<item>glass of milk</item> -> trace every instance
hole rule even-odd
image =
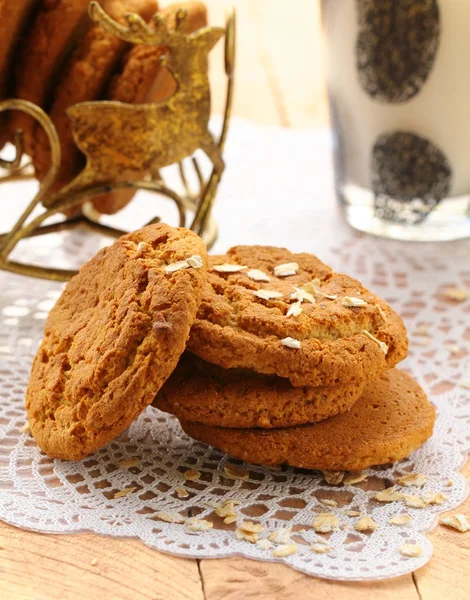
[[[420,241],[452,240],[470,236],[470,0],[323,0],[323,17],[326,34],[327,71],[331,119],[334,138],[334,159],[336,190],[348,222],[358,230],[394,239]]]

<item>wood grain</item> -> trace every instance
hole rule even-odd
[[[332,582],[309,577],[282,565],[250,561],[242,558],[197,561],[181,559],[159,553],[134,540],[123,540],[88,534],[64,535],[44,535],[26,532],[0,523],[0,598],[7,600],[122,600],[243,600],[247,599],[292,600],[316,599],[321,600],[419,600],[464,600],[470,596],[470,536],[439,526],[431,536],[436,550],[430,564],[411,575],[388,581],[361,584]],[[326,98],[322,64],[319,3],[313,0],[206,0],[212,24],[223,24],[225,10],[233,4],[238,10],[238,52],[234,114],[265,124],[303,127],[324,126],[327,122]],[[222,45],[213,53],[212,72],[214,110],[220,112],[224,103],[225,83],[222,73]],[[470,499],[458,511],[470,514]],[[470,476],[470,461],[463,472]]]

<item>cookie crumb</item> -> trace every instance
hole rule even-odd
[[[200,255],[193,255],[187,259],[188,264],[193,268],[196,269],[203,267],[203,261]]]
[[[245,269],[247,269],[247,266],[234,264],[224,263],[225,264],[217,265],[213,266],[212,269],[218,272],[227,273],[234,273],[239,272]]]
[[[423,551],[421,546],[420,546],[416,544],[405,544],[401,546],[400,546],[399,550],[402,555],[408,557],[419,557],[421,556]]]
[[[452,480],[448,480],[446,484],[446,487],[451,487],[453,486],[453,482]]]
[[[420,487],[424,486],[428,479],[425,475],[417,473],[412,473],[410,474],[404,475],[397,478],[397,483],[402,486],[409,487]]]
[[[165,273],[168,274],[175,272],[179,270],[191,268],[187,260],[182,260],[165,266]]]
[[[328,533],[339,529],[339,520],[337,516],[333,513],[318,513],[314,519],[312,524],[312,528],[317,532],[322,533]]]
[[[447,298],[453,300],[457,302],[464,302],[468,297],[468,293],[467,289],[463,288],[459,288],[453,287],[455,288],[448,288],[444,290],[443,295]]]
[[[280,527],[269,534],[268,539],[272,542],[276,544],[287,544],[290,542],[291,528]]]
[[[363,329],[362,333],[371,339],[376,343],[378,344],[380,348],[384,353],[385,355],[387,354],[389,349],[388,345],[384,342],[381,341],[370,333],[369,331]]]
[[[268,550],[272,548],[274,546],[273,545],[267,538],[263,538],[263,539],[257,541],[256,544],[258,547],[264,550]]]
[[[261,299],[268,300],[274,299],[278,299],[283,297],[283,293],[272,290],[270,290],[261,289],[253,292],[255,296]]]
[[[183,517],[179,514],[175,512],[160,511],[155,514],[155,515],[158,519],[165,522],[172,523],[180,524],[185,522],[185,518]]]
[[[295,316],[295,317],[299,316],[302,312],[302,310],[301,301],[296,302],[290,306],[286,314],[286,317]]]
[[[92,566],[96,566],[98,562],[96,558],[94,558],[90,561],[90,565]]]
[[[270,282],[270,278],[267,274],[260,270],[256,269],[252,269],[247,272],[247,276],[251,279],[258,282]]]
[[[118,463],[118,468],[123,469],[127,469],[133,467],[134,467],[140,464],[140,458],[135,457],[137,458],[131,458],[123,460]]]
[[[238,467],[227,463],[224,467],[224,471],[227,476],[233,479],[241,480],[245,480],[249,479],[249,472],[244,469]]]
[[[272,551],[272,556],[277,557],[286,557],[294,554],[298,552],[298,548],[296,544],[287,544],[279,546]]]
[[[137,488],[135,487],[128,487],[130,488],[126,488],[119,491],[114,494],[114,498],[117,499],[125,496],[134,492]]]
[[[337,485],[343,482],[344,477],[346,472],[342,471],[322,471],[323,476],[327,484]]]
[[[187,529],[191,531],[198,532],[205,532],[213,528],[213,523],[203,519],[193,518],[188,520],[186,524]]]
[[[185,489],[181,487],[177,487],[175,491],[176,491],[177,496],[180,498],[185,498],[189,497],[189,493]]]
[[[299,266],[296,262],[290,262],[292,263],[287,263],[279,265],[274,268],[274,275],[277,277],[285,277],[293,275],[297,273]]]
[[[364,516],[358,519],[354,525],[354,529],[359,532],[368,531],[376,531],[379,527],[377,523],[369,516]]]
[[[376,493],[374,497],[377,500],[381,502],[392,502],[401,500],[404,498],[404,494],[395,490],[392,486],[382,491]]]
[[[456,513],[454,514],[440,517],[439,521],[443,525],[450,527],[457,530],[462,533],[470,531],[470,525],[467,520],[466,516],[460,513]]]
[[[281,345],[291,348],[295,349],[299,349],[301,346],[301,342],[291,337],[287,337],[281,340]]]
[[[366,301],[360,298],[344,296],[342,301],[342,305],[346,307],[363,307],[367,305]]]
[[[409,523],[412,519],[411,515],[405,514],[401,514],[390,518],[388,522],[391,524],[400,526]]]
[[[185,471],[183,475],[184,479],[188,481],[196,481],[200,479],[201,475],[201,474],[198,470],[194,469],[190,469],[186,471]]]
[[[331,548],[326,544],[319,543],[315,543],[310,546],[310,549],[314,552],[318,554],[326,554],[330,552]]]

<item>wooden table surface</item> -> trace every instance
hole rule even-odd
[[[108,538],[92,534],[62,535],[34,534],[0,523],[0,599],[5,600],[15,599],[158,600],[240,600],[250,598],[276,600],[331,599],[432,600],[463,600],[470,598],[470,536],[440,526],[430,537],[435,547],[434,555],[429,565],[412,574],[388,581],[375,583],[338,583],[308,577],[282,565],[257,562],[241,558],[217,560],[191,560],[177,558],[151,550],[139,541]],[[322,64],[319,7],[316,0],[207,0],[213,24],[222,24],[226,7],[235,5],[238,12],[237,84],[234,113],[263,123],[291,127],[324,126],[327,122],[327,108]],[[216,110],[222,108],[224,80],[214,71],[214,102]],[[470,515],[470,499],[458,510]],[[221,65],[221,48],[214,60],[214,68]],[[463,471],[470,476],[469,462]]]

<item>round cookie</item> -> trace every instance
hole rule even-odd
[[[78,460],[109,442],[126,429],[145,407],[150,404],[161,386],[174,369],[183,350],[197,311],[206,277],[207,254],[202,240],[190,230],[157,224],[126,235],[102,250],[70,281],[47,319],[43,341],[34,361],[26,396],[26,405],[31,431],[40,448],[51,457]],[[170,271],[164,267],[199,254],[203,261],[191,262],[196,266]]]
[[[264,375],[242,369],[224,369],[203,361],[186,351],[181,358],[175,370],[161,389],[153,403],[154,407],[172,414],[181,419],[199,422],[209,425],[230,428],[271,428],[288,427],[317,422],[346,411],[351,408],[363,392],[366,381],[327,387],[293,387],[287,379],[269,375]]]
[[[400,370],[392,370],[367,384],[364,394],[348,412],[318,423],[290,428],[266,430],[254,429],[232,429],[210,426],[181,420],[184,431],[193,438],[214,446],[236,458],[255,464],[274,465],[286,464],[300,468],[324,470],[361,470],[372,466],[390,463],[404,458],[424,443],[432,434],[435,416],[435,410],[415,380]]]
[[[370,292],[358,281],[346,275],[336,273],[311,254],[294,254],[283,248],[256,246],[239,246],[230,249],[225,256],[210,256],[208,282],[188,344],[188,350],[207,361],[225,368],[239,367],[288,378],[294,386],[329,386],[372,378],[395,365],[407,355],[406,329],[401,319],[387,303]],[[276,267],[297,262],[296,274],[280,276],[274,274]],[[226,264],[243,267],[239,272],[217,271]],[[253,280],[258,270],[268,281]],[[364,304],[355,307],[342,304],[349,301]],[[302,309],[301,314],[289,314],[289,310]],[[303,302],[298,305],[298,298],[303,298]]]
[[[16,63],[16,97],[27,100],[47,109],[47,101],[54,78],[68,53],[73,45],[75,38],[79,36],[81,27],[86,23],[89,0],[42,0],[39,11],[30,30],[26,36]],[[34,132],[36,123],[34,119],[25,113],[17,111],[11,114],[11,133],[18,129],[24,130],[24,146],[26,154],[33,157],[34,147]]]
[[[128,51],[124,59],[121,71],[112,78],[107,95],[108,100],[134,104],[159,102],[171,96],[175,89],[175,82],[169,71],[161,66],[160,59],[165,53],[165,48],[161,46],[154,46],[136,45]],[[204,4],[197,2],[172,3],[158,12],[166,19],[168,25],[172,30],[175,26],[176,15],[179,10],[184,9],[187,13],[187,32],[191,33],[202,27],[207,25],[207,10]],[[114,214],[128,204],[136,193],[132,188],[112,191],[93,199],[93,205],[101,214]],[[124,172],[121,176],[121,180],[136,179],[136,172]],[[142,172],[137,178],[144,178],[148,172]]]
[[[70,182],[84,165],[83,157],[75,144],[72,133],[70,120],[66,112],[69,107],[80,102],[99,100],[112,72],[128,44],[114,35],[105,31],[100,25],[95,25],[90,20],[90,26],[63,68],[62,76],[55,87],[53,100],[49,115],[55,125],[61,144],[61,163],[57,178],[51,191],[57,191]],[[129,13],[135,13],[147,20],[158,10],[157,0],[106,0],[101,2],[102,7],[116,22],[126,25],[125,16]],[[47,135],[41,126],[36,125],[33,158],[37,178],[42,181],[47,174],[52,159]]]

